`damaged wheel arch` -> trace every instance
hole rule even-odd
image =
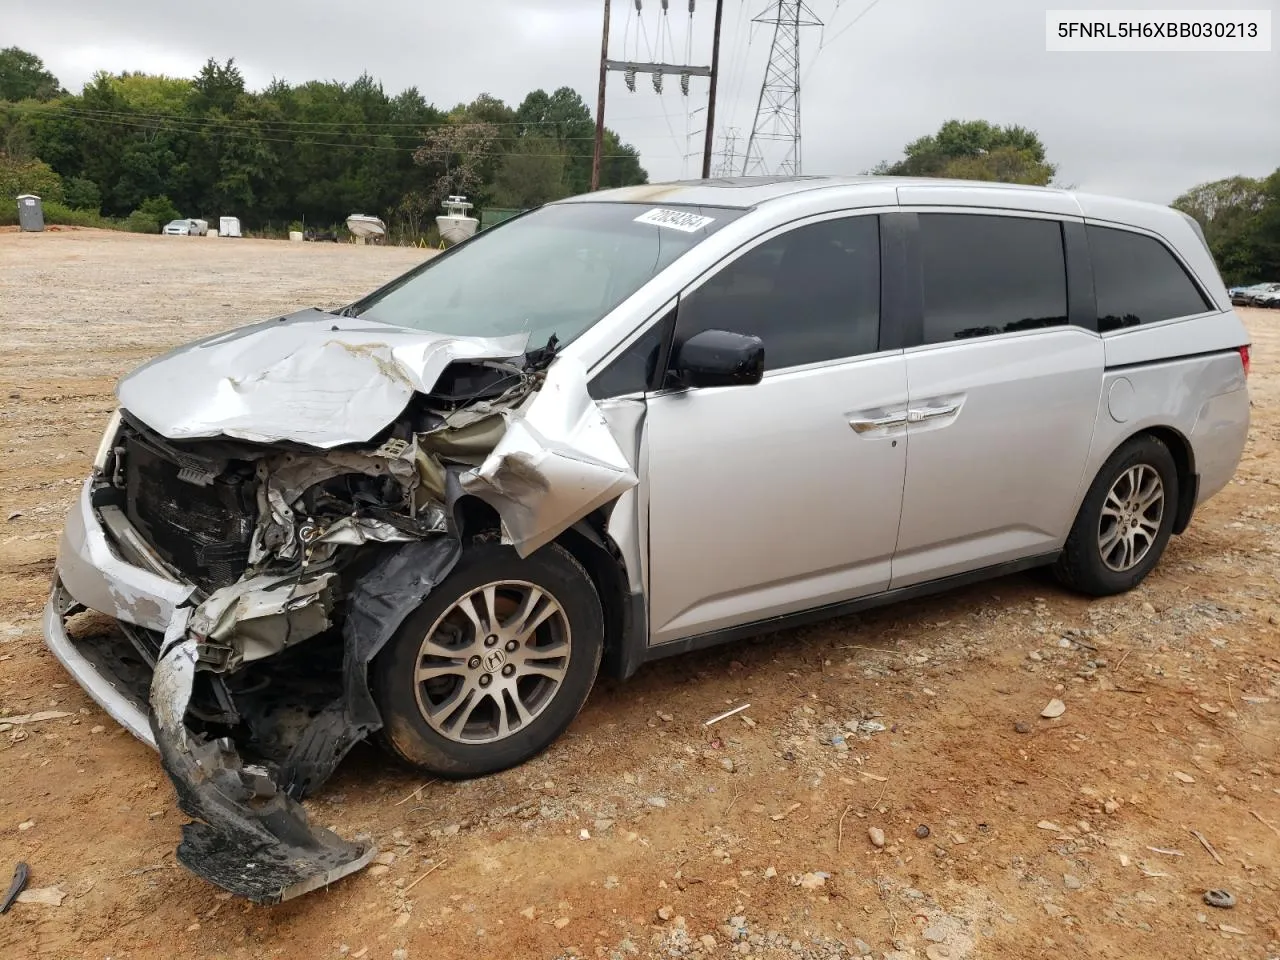
[[[643,592],[630,589],[630,572],[621,551],[607,531],[609,519],[616,500],[596,510],[561,533],[554,541],[568,551],[590,576],[601,604],[604,623],[604,653],[602,665],[607,674],[617,679],[626,679],[635,673],[644,661],[648,638],[647,610]],[[453,517],[465,540],[476,536],[499,535],[502,520],[497,511],[488,503],[476,496],[463,496],[456,501]]]

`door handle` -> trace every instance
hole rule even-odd
[[[868,432],[872,430],[904,425],[909,421],[906,413],[902,413],[878,418],[854,419],[849,421],[851,428],[856,432],[860,434]]]
[[[918,423],[954,415],[960,408],[960,404],[954,403],[942,407],[922,408],[911,409],[907,411],[906,419],[908,423]]]

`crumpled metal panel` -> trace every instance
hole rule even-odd
[[[197,821],[185,825],[176,857],[185,867],[210,882],[259,903],[278,903],[326,885],[367,865],[377,851],[371,843],[348,843],[327,829],[310,826],[305,809],[275,786],[267,770],[242,763],[229,739],[210,741],[190,731],[185,722],[197,670],[197,640],[185,637],[187,609],[183,609],[171,623],[153,679],[151,724],[164,767],[175,787],[180,808]]]
[[[91,481],[85,481],[78,499],[69,512],[59,546],[56,564],[57,574],[71,595],[86,607],[103,612],[130,623],[156,630],[164,630],[171,619],[175,608],[186,601],[194,592],[194,586],[165,578],[123,561],[109,543],[94,513],[90,497]]]
[[[522,558],[549,542],[588,513],[614,499],[638,483],[638,477],[611,430],[608,422],[588,392],[585,368],[575,359],[561,356],[548,368],[543,385],[520,410],[506,412],[507,430],[480,467],[461,476],[462,489],[494,506],[503,521],[504,534]]]
[[[197,341],[137,368],[121,381],[116,392],[123,407],[162,435],[174,440],[226,436],[261,443],[292,441],[322,448],[367,441],[404,411],[414,392],[429,392],[447,366],[455,361],[514,358],[525,353],[527,334],[503,338],[459,337],[413,330],[337,316],[312,309]]]
[[[288,647],[317,635],[330,626],[326,595],[336,577],[330,571],[301,579],[296,575],[262,575],[242,580],[216,591],[203,601],[191,615],[189,626],[192,633],[207,642],[225,647],[230,654],[222,667],[233,670],[242,663],[275,655]]]
[[[621,553],[627,571],[629,589],[634,593],[642,593],[647,580],[644,573],[647,556],[641,545],[647,542],[647,524],[648,506],[647,499],[641,500],[645,488],[638,485],[621,494],[609,517],[606,529],[610,538]],[[644,451],[643,437],[647,408],[644,400],[630,399],[601,400],[600,408],[616,440],[635,472],[640,476],[645,471],[642,459]]]

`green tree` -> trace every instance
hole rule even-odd
[[[1176,199],[1172,205],[1194,218],[1200,225],[1221,272],[1228,284],[1257,279],[1261,264],[1267,259],[1261,250],[1264,231],[1260,225],[1260,216],[1268,204],[1267,183],[1262,179],[1235,176],[1196,186]]]
[[[1172,205],[1192,217],[1199,223],[1225,281],[1233,285],[1280,278],[1280,168],[1268,177],[1256,178],[1236,176],[1196,186],[1176,199]]]
[[[126,72],[111,78],[111,85],[122,101],[129,109],[148,115],[168,114],[177,115],[183,111],[196,89],[191,79],[146,74],[141,72]]]
[[[976,156],[957,157],[948,161],[937,176],[953,179],[1039,185],[1050,184],[1055,171],[1053,166],[1040,160],[1036,160],[1031,152],[1010,146],[1004,146]]]
[[[1047,161],[1045,147],[1035,132],[1016,125],[1000,127],[985,121],[966,121],[953,120],[945,122],[936,134],[926,135],[906,145],[902,161],[880,163],[873,172],[886,175],[951,178],[1045,185],[1049,184],[1056,173],[1056,166]]]
[[[51,100],[63,94],[61,86],[56,77],[45,68],[42,60],[34,54],[13,46],[0,50],[0,101],[18,101],[30,99],[45,101]]]
[[[15,197],[27,193],[36,195],[46,201],[62,202],[64,197],[62,180],[55,171],[40,160],[17,161],[0,153],[0,199],[7,207]]]
[[[464,122],[446,124],[430,129],[414,156],[417,163],[439,170],[429,195],[438,204],[450,195],[470,195],[485,182],[480,169],[493,158],[499,130],[493,124]]]
[[[1256,275],[1261,278],[1272,279],[1280,277],[1280,167],[1263,182],[1263,202],[1254,219],[1254,231],[1253,246]]]
[[[198,115],[203,115],[219,109],[223,114],[230,114],[234,109],[238,98],[246,91],[243,75],[234,64],[234,58],[228,59],[225,64],[220,64],[211,57],[201,69],[194,81],[191,102],[192,110]]]
[[[96,213],[100,212],[102,200],[100,191],[96,183],[90,180],[79,177],[71,177],[64,182],[64,195],[66,205],[76,210],[88,210]]]
[[[494,205],[506,208],[527,209],[567,196],[568,190],[565,181],[565,156],[558,151],[558,144],[554,139],[536,136],[524,136],[503,158],[495,180],[492,201]]]

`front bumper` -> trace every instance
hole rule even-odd
[[[264,766],[243,763],[229,738],[208,739],[187,726],[187,712],[197,671],[202,668],[198,642],[188,625],[204,605],[194,604],[195,588],[139,565],[159,562],[145,553],[146,546],[119,517],[112,517],[111,539],[91,499],[91,484],[87,482],[69,515],[59,548],[52,593],[44,613],[43,626],[47,647],[92,698],[129,731],[155,749],[176,790],[180,807],[197,821],[185,825],[177,859],[200,877],[259,903],[275,903],[301,895],[366,866],[377,850],[369,843],[349,843],[326,829],[310,827],[305,811]],[[121,638],[75,639],[67,630],[67,618],[87,608],[110,616],[128,627],[133,645]],[[147,637],[155,641],[154,653],[145,647]]]
[[[59,580],[55,579],[54,589],[43,613],[43,631],[47,647],[84,690],[108,715],[136,737],[155,750],[157,745],[149,724],[147,708],[118,676],[113,675],[105,665],[92,662],[78,644],[68,636],[65,627],[66,612],[75,608],[75,604]]]
[[[44,612],[43,629],[47,647],[90,696],[115,720],[154,749],[157,745],[148,718],[148,708],[135,671],[125,671],[120,660],[106,655],[95,645],[77,643],[66,632],[66,618],[81,607],[101,612],[138,628],[163,633],[173,619],[175,610],[191,598],[195,588],[125,560],[108,539],[91,501],[91,481],[86,481],[76,502],[69,513],[59,545],[53,589]],[[136,549],[145,549],[138,539]]]

